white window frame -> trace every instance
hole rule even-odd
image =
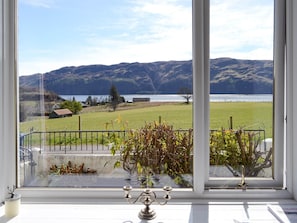
[[[1,50],[0,59],[0,106],[1,110],[0,115],[0,174],[1,178],[0,183],[0,203],[4,199],[8,186],[11,187],[15,185],[17,173],[16,168],[17,162],[16,158],[17,138],[18,113],[17,100],[17,75],[16,64],[17,60],[16,53],[16,24],[15,20],[16,16],[16,1],[1,0],[0,7],[1,12],[0,25],[0,46]]]
[[[173,190],[174,199],[183,198],[188,200],[200,198],[241,198],[256,199],[263,198],[293,198],[297,201],[297,164],[293,161],[297,159],[297,148],[293,148],[297,143],[297,117],[293,117],[297,112],[297,100],[293,100],[293,96],[297,97],[297,66],[294,61],[297,57],[297,16],[292,12],[297,11],[297,2],[293,0],[275,0],[275,15],[276,19],[275,24],[276,33],[275,38],[275,63],[276,83],[275,90],[280,93],[274,98],[275,106],[274,122],[276,127],[274,133],[274,147],[279,149],[275,150],[275,161],[274,182],[281,183],[285,180],[286,189],[281,190],[269,189],[265,190],[257,189],[243,191],[239,190],[205,190],[205,186],[209,181],[208,172],[209,156],[208,152],[209,128],[209,12],[209,0],[193,0],[193,59],[194,113],[194,170],[194,189]],[[0,100],[1,111],[0,116],[0,174],[1,178],[0,185],[0,202],[4,199],[6,187],[17,182],[17,169],[18,123],[18,91],[17,58],[17,11],[17,0],[0,0],[1,20],[1,31],[0,42],[1,52],[0,89],[1,93]],[[21,188],[17,191],[22,194],[23,201],[55,202],[78,201],[96,202],[98,198],[122,200],[123,192],[118,189],[81,189],[67,188],[63,189],[51,188]],[[287,126],[284,125],[285,114],[282,109],[284,104],[286,105]],[[283,162],[284,154],[286,154],[286,171],[284,174]],[[286,102],[284,98],[285,74],[286,72]],[[284,129],[286,129],[286,136],[284,139]],[[287,47],[285,52],[285,42]]]
[[[273,54],[273,64],[274,81],[273,106],[273,126],[277,126],[277,128],[273,128],[273,144],[274,152],[273,150],[272,178],[246,178],[246,183],[251,187],[261,188],[266,187],[271,187],[277,189],[282,189],[284,184],[284,148],[284,141],[285,117],[284,113],[285,109],[284,103],[285,95],[285,86],[284,82],[285,78],[285,48],[286,34],[285,36],[286,23],[285,19],[286,7],[285,1],[274,0],[274,31],[273,33],[274,37],[273,47],[274,51]],[[210,178],[206,183],[207,187],[212,188],[212,187],[217,188],[224,184],[235,185],[239,184],[239,180],[235,178],[224,178],[226,177],[214,178]],[[204,84],[209,86],[209,82]],[[205,158],[209,156],[209,152]]]
[[[297,2],[294,0],[287,0],[286,3],[286,63],[285,65],[286,73],[286,136],[285,141],[286,147],[286,162],[285,181],[287,190],[291,193],[295,200],[297,200],[297,145],[297,115],[296,117],[297,111],[297,50]]]

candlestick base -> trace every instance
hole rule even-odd
[[[155,218],[156,216],[156,212],[148,206],[147,206],[141,210],[138,215],[139,218],[145,220],[151,220]]]
[[[164,201],[162,202],[158,201],[156,193],[151,190],[152,189],[147,188],[142,192],[140,194],[134,201],[132,201],[132,197],[130,193],[132,189],[132,187],[128,185],[129,186],[124,186],[123,189],[125,193],[125,198],[129,203],[133,203],[134,204],[139,201],[145,205],[145,208],[141,209],[141,210],[138,215],[139,218],[143,220],[151,220],[155,218],[156,216],[156,212],[152,209],[150,209],[150,205],[155,202],[161,205],[166,205],[167,203],[171,198],[170,193],[172,189],[170,186],[164,186],[163,189],[165,192],[165,196],[163,197]]]

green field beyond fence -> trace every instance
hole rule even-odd
[[[20,129],[22,133],[27,133],[31,130],[38,131],[57,131],[61,130],[72,131],[82,130],[80,131],[97,130],[121,130],[136,129],[144,126],[146,122],[160,121],[165,122],[171,125],[176,129],[187,129],[192,128],[193,112],[191,103],[190,105],[182,103],[162,103],[156,104],[148,102],[152,105],[148,106],[134,108],[131,105],[131,108],[124,110],[118,110],[114,112],[104,111],[99,111],[97,109],[85,111],[80,114],[65,118],[49,119],[47,117],[37,118],[24,122],[20,124]],[[230,117],[232,117],[232,125],[234,129],[239,128],[258,130],[257,129],[265,130],[267,138],[272,137],[272,103],[266,102],[212,102],[210,105],[210,129],[214,129],[229,128],[231,124],[230,121]]]

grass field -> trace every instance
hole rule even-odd
[[[111,112],[107,109],[97,107],[85,109],[81,114],[66,118],[52,119],[48,119],[48,117],[36,118],[26,122],[21,123],[20,128],[22,132],[27,133],[32,127],[37,131],[77,130],[79,130],[79,118],[81,124],[80,130],[120,130],[133,128],[137,128],[143,126],[145,122],[159,121],[159,119],[173,125],[177,129],[184,129],[192,127],[192,120],[193,115],[192,106],[182,103],[150,103],[134,103],[138,105],[122,105],[116,112]],[[264,129],[266,132],[266,137],[272,137],[272,103],[252,102],[214,102],[210,104],[210,129],[229,128],[230,122],[230,116],[232,116],[233,122],[233,128],[237,128],[242,127],[248,129]]]
[[[266,137],[272,137],[273,122],[273,110],[272,103],[266,102],[256,102],[258,103],[252,102],[232,102],[230,103],[211,103],[210,108],[210,129],[216,129],[222,127],[228,128],[230,124],[230,116],[232,116],[233,124],[233,128],[238,128],[242,127],[242,128],[255,130],[262,129],[266,131]]]

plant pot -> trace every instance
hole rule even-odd
[[[17,216],[19,213],[21,202],[21,195],[19,194],[15,194],[13,198],[6,198],[5,201],[5,216],[9,218],[11,218]]]

